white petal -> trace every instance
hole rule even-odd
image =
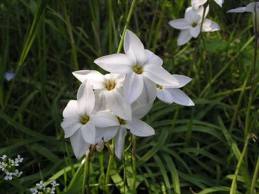
[[[181,46],[185,44],[190,41],[192,37],[189,30],[185,30],[181,31],[178,37],[177,42],[178,45]]]
[[[181,105],[186,106],[194,106],[194,104],[192,100],[182,91],[179,89],[171,88],[166,89],[170,92],[172,97],[173,101],[174,102]]]
[[[130,105],[122,96],[119,92],[120,91],[112,91],[110,92],[105,92],[105,97],[107,105],[107,106],[115,115],[120,117],[126,120],[130,120],[132,118],[132,114]]]
[[[222,5],[224,1],[225,0],[215,0],[215,1],[218,5],[222,7]]]
[[[99,90],[101,91],[95,91],[95,106],[93,112],[103,111],[107,109],[105,101],[105,97],[103,93],[103,91]]]
[[[93,91],[92,87],[88,82],[83,82],[79,88],[77,95],[78,103],[78,107],[80,114],[85,114],[90,115],[94,108],[95,104],[95,95]]]
[[[193,7],[188,7],[185,12],[185,20],[191,25],[193,23],[200,23],[201,19],[202,21],[202,16],[198,14],[200,14],[200,12],[203,12],[203,5],[201,8],[197,9],[198,10],[191,8]]]
[[[253,2],[249,3],[246,7],[246,11],[248,12],[255,13],[255,9],[257,13],[259,5],[259,2]]]
[[[76,100],[70,100],[63,111],[63,117],[76,117],[74,116],[78,115],[78,105]]]
[[[114,73],[127,73],[131,71],[130,65],[131,67],[132,63],[132,62],[127,55],[123,54],[111,54],[113,55],[109,55],[101,57],[95,60],[94,63],[95,63],[103,69],[109,72]]]
[[[96,129],[94,125],[90,120],[89,122],[81,127],[81,131],[83,138],[85,141],[86,142],[92,144],[98,143],[96,141]]]
[[[144,137],[151,136],[155,134],[155,132],[153,128],[146,123],[140,120],[136,119],[132,119],[131,121],[127,121],[127,124],[124,126],[129,129],[132,134],[137,136]]]
[[[146,53],[147,59],[146,63],[149,64],[155,64],[161,66],[163,64],[163,60],[158,56],[156,55],[151,51],[146,49],[145,51]]]
[[[190,33],[192,37],[197,38],[200,33],[200,29],[201,27],[202,26],[198,25],[195,27],[190,28]]]
[[[149,79],[159,85],[166,86],[179,87],[180,84],[179,83],[172,75],[161,66],[153,65],[146,65],[144,69],[144,73],[143,74]]]
[[[144,64],[147,58],[145,52],[144,46],[140,39],[132,32],[128,30],[127,30],[125,35],[124,44],[124,50],[125,52],[135,64],[139,64],[140,65]]]
[[[183,75],[173,74],[172,77],[177,80],[179,84],[179,88],[180,88],[188,84],[192,79],[189,77]]]
[[[151,109],[153,105],[153,102],[148,104],[146,103],[140,103],[142,102],[138,100],[136,101],[132,104],[132,113],[134,118],[140,119],[144,117]]]
[[[205,32],[211,32],[220,30],[220,28],[218,24],[214,22],[209,19],[205,19],[202,27],[202,31]]]
[[[165,88],[163,89],[157,89],[157,97],[162,101],[169,104],[173,103],[173,98],[171,94],[168,90],[169,89],[165,89]]]
[[[183,30],[183,29],[187,29],[191,26],[190,25],[185,19],[182,18],[180,19],[171,20],[169,23],[170,26],[176,29]]]
[[[124,95],[128,102],[131,104],[139,97],[143,90],[143,76],[135,73],[131,73],[126,75],[126,78],[124,82],[124,88],[123,86],[124,91]]]
[[[118,119],[109,111],[99,111],[101,112],[97,112],[94,116],[93,114],[92,119],[96,127],[102,128],[114,126],[119,126]]]
[[[154,101],[156,97],[156,84],[152,81],[145,77],[143,78],[144,84],[143,90],[139,98],[137,99],[138,103],[145,105],[146,104],[153,104]]]
[[[240,13],[247,12],[247,11],[246,7],[238,7],[240,8],[231,9],[226,12],[228,13]]]
[[[104,142],[102,141],[106,142],[110,140],[114,137],[115,137],[115,136],[117,132],[119,127],[107,127],[105,128],[96,128],[96,141],[99,142]]]
[[[74,154],[75,155],[77,159],[79,159],[84,155],[86,154],[89,149],[90,145],[91,144],[86,143],[82,137],[81,131],[80,130],[78,131],[71,137],[70,138],[71,143]]]
[[[120,128],[118,131],[118,132],[115,137],[115,154],[119,160],[120,159],[121,159],[122,154],[124,150],[125,139],[127,132],[125,128]]]
[[[68,118],[64,118],[63,123],[62,121],[61,126],[63,129],[65,134],[65,138],[71,137],[76,131],[80,129],[82,125],[81,124],[78,117],[66,117]]]
[[[79,71],[75,71],[72,73],[79,81],[83,83],[84,81],[88,81],[93,87],[93,89],[102,89],[104,86],[104,74],[103,76],[100,72],[93,70],[81,70]]]
[[[200,8],[199,7],[207,2],[207,0],[192,0],[192,4],[191,2],[192,6],[193,7],[196,9]]]

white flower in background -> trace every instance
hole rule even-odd
[[[78,80],[82,82],[86,81],[90,83],[93,87],[94,91],[95,89],[98,94],[98,96],[102,101],[103,99],[102,105],[105,105],[104,109],[105,108],[106,108],[110,110],[115,114],[125,119],[131,119],[132,116],[130,104],[126,101],[123,95],[123,85],[125,77],[124,75],[116,74],[109,74],[103,75],[97,71],[85,70],[80,70],[82,71],[77,71],[73,72],[73,74]]]
[[[79,88],[77,96],[77,100],[70,100],[64,110],[63,115],[64,119],[61,125],[64,130],[65,134],[65,138],[71,137],[71,141],[72,145],[77,144],[78,139],[77,136],[82,136],[84,141],[89,144],[93,144],[97,143],[96,140],[96,127],[103,128],[113,126],[117,124],[116,116],[115,118],[110,111],[95,111],[95,95],[91,85],[87,82],[84,82]],[[87,147],[87,144],[79,144],[79,146]],[[75,153],[76,156],[80,153]],[[75,137],[72,136],[75,135]]]
[[[22,172],[17,169],[23,161],[23,158],[19,155],[14,159],[9,158],[5,155],[4,154],[1,158],[0,156],[0,176],[3,175],[3,179],[9,181],[19,177],[22,175]]]
[[[43,181],[39,181],[41,182],[37,183],[35,187],[30,189],[30,192],[33,194],[55,194],[56,192],[56,187],[60,185],[55,181],[52,181],[50,184],[50,186],[47,186],[46,183],[45,185]]]
[[[169,85],[177,87],[179,84],[162,66],[163,60],[149,50],[145,50],[143,45],[139,38],[131,31],[127,30],[124,41],[124,48],[125,54],[113,54],[105,56],[99,58],[94,61],[100,67],[109,72],[122,74],[126,76],[124,84],[124,95],[129,103],[134,103],[141,94],[147,82],[153,82],[157,84],[164,85]]]
[[[201,6],[205,4],[208,0],[192,0],[192,2],[191,3],[193,8],[197,9]],[[224,0],[214,0],[218,5],[222,7],[222,5],[224,2]]]
[[[181,31],[178,38],[177,42],[179,46],[183,45],[190,41],[192,37],[193,38],[197,38],[202,30],[202,32],[212,32],[220,30],[220,28],[218,24],[206,18],[208,13],[209,8],[207,6],[205,13],[204,12],[204,8],[205,7],[201,6],[197,9],[195,9],[192,7],[187,8],[185,12],[185,17],[180,19],[171,20],[169,23],[170,26]],[[204,21],[203,18],[203,13],[204,15]],[[162,85],[164,84],[160,84],[158,85]]]
[[[6,81],[10,81],[15,78],[15,73],[11,71],[8,71],[4,73],[4,77]]]
[[[179,104],[185,106],[194,106],[194,104],[192,100],[181,90],[179,89],[187,84],[191,81],[191,78],[181,75],[173,75],[173,76],[177,77],[178,80],[181,80],[182,85],[177,88],[170,87],[166,86],[157,85],[157,97],[162,101],[169,104],[174,103]]]

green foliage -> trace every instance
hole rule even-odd
[[[149,115],[144,119],[156,129],[156,136],[137,140],[136,183],[139,193],[151,193],[186,194],[190,193],[207,194],[221,194],[225,193],[238,194],[257,194],[259,190],[258,171],[259,173],[258,142],[257,138],[259,125],[258,118],[258,89],[253,90],[252,104],[248,105],[251,88],[251,68],[253,64],[254,44],[251,16],[247,14],[234,15],[226,14],[226,10],[246,4],[246,1],[227,0],[222,10],[211,1],[210,17],[215,19],[223,29],[216,33],[203,34],[200,38],[182,47],[176,46],[177,31],[168,26],[168,21],[172,19],[182,17],[189,1],[149,0],[139,0],[128,27],[139,35],[148,48],[157,53],[164,59],[164,66],[173,73],[188,75],[193,78],[191,84],[184,89],[195,102],[196,106],[192,108],[165,104],[157,102]],[[101,55],[116,52],[130,6],[131,1],[121,0],[79,0],[67,1],[1,0],[0,5],[0,40],[1,44],[0,61],[0,155],[5,154],[12,156],[19,154],[26,158],[22,165],[23,177],[10,182],[0,180],[0,193],[6,194],[25,193],[39,181],[44,179],[48,184],[55,179],[59,184],[59,193],[80,193],[84,186],[83,181],[85,166],[74,158],[69,141],[65,139],[60,124],[62,117],[62,111],[67,101],[75,95],[78,84],[70,72],[79,69],[98,69],[93,60]],[[130,149],[126,151],[125,158],[111,165],[111,184],[108,188],[114,193],[130,193],[128,186],[133,184],[132,175],[134,170],[128,162],[131,157]],[[104,183],[109,151],[105,149],[103,153],[93,153],[89,170],[90,193],[100,193]],[[12,70],[18,73],[13,81],[7,82],[3,79],[4,71]],[[256,73],[255,83],[257,88],[259,79]],[[257,61],[256,66],[257,73],[259,66]]]

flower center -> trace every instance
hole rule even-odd
[[[133,71],[137,74],[142,74],[143,72],[143,67],[140,65],[137,64],[132,67]]]
[[[192,25],[192,27],[195,27],[199,24],[197,22],[193,22]]]
[[[163,86],[157,84],[157,86],[156,84],[157,89],[163,90]]]
[[[114,89],[116,85],[116,81],[111,79],[110,80],[106,80],[105,84],[105,88],[109,91]]]
[[[120,125],[125,125],[126,123],[127,122],[123,119],[117,116],[117,118],[119,122]]]
[[[84,125],[87,124],[90,119],[91,118],[87,115],[82,115],[80,118],[80,123]]]

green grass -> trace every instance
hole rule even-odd
[[[218,22],[222,28],[220,32],[204,34],[198,40],[192,40],[187,46],[179,47],[175,44],[178,32],[167,25],[169,20],[182,17],[189,1],[149,0],[138,0],[128,27],[137,34],[148,48],[163,58],[165,68],[172,73],[182,74],[192,77],[193,81],[184,90],[197,104],[193,108],[174,105],[169,106],[157,101],[152,110],[145,120],[156,129],[156,136],[137,140],[137,151],[136,166],[137,174],[136,183],[139,193],[198,194],[226,194],[259,194],[259,153],[257,136],[259,132],[258,111],[259,103],[258,76],[259,64],[256,60],[256,71],[252,72],[254,53],[254,42],[251,14],[226,14],[226,10],[247,4],[244,0],[226,0],[222,10],[212,2],[209,17]],[[55,178],[59,183],[59,193],[81,193],[85,166],[74,158],[69,141],[65,139],[60,124],[62,117],[62,111],[68,100],[74,98],[79,84],[70,72],[80,69],[100,69],[92,62],[96,57],[116,52],[132,1],[120,0],[79,0],[67,1],[1,0],[0,5],[0,48],[0,155],[6,154],[14,158],[18,153],[25,158],[21,169],[24,173],[21,179],[9,182],[0,180],[0,193],[6,194],[25,193],[40,180],[49,181]],[[113,163],[111,171],[111,184],[108,188],[114,193],[129,193],[133,170],[128,160],[131,156],[128,150],[124,160]],[[101,193],[108,161],[108,149],[101,153],[94,153],[91,159],[89,181],[92,194]],[[17,75],[14,81],[5,82],[2,75],[9,70],[16,71]]]

